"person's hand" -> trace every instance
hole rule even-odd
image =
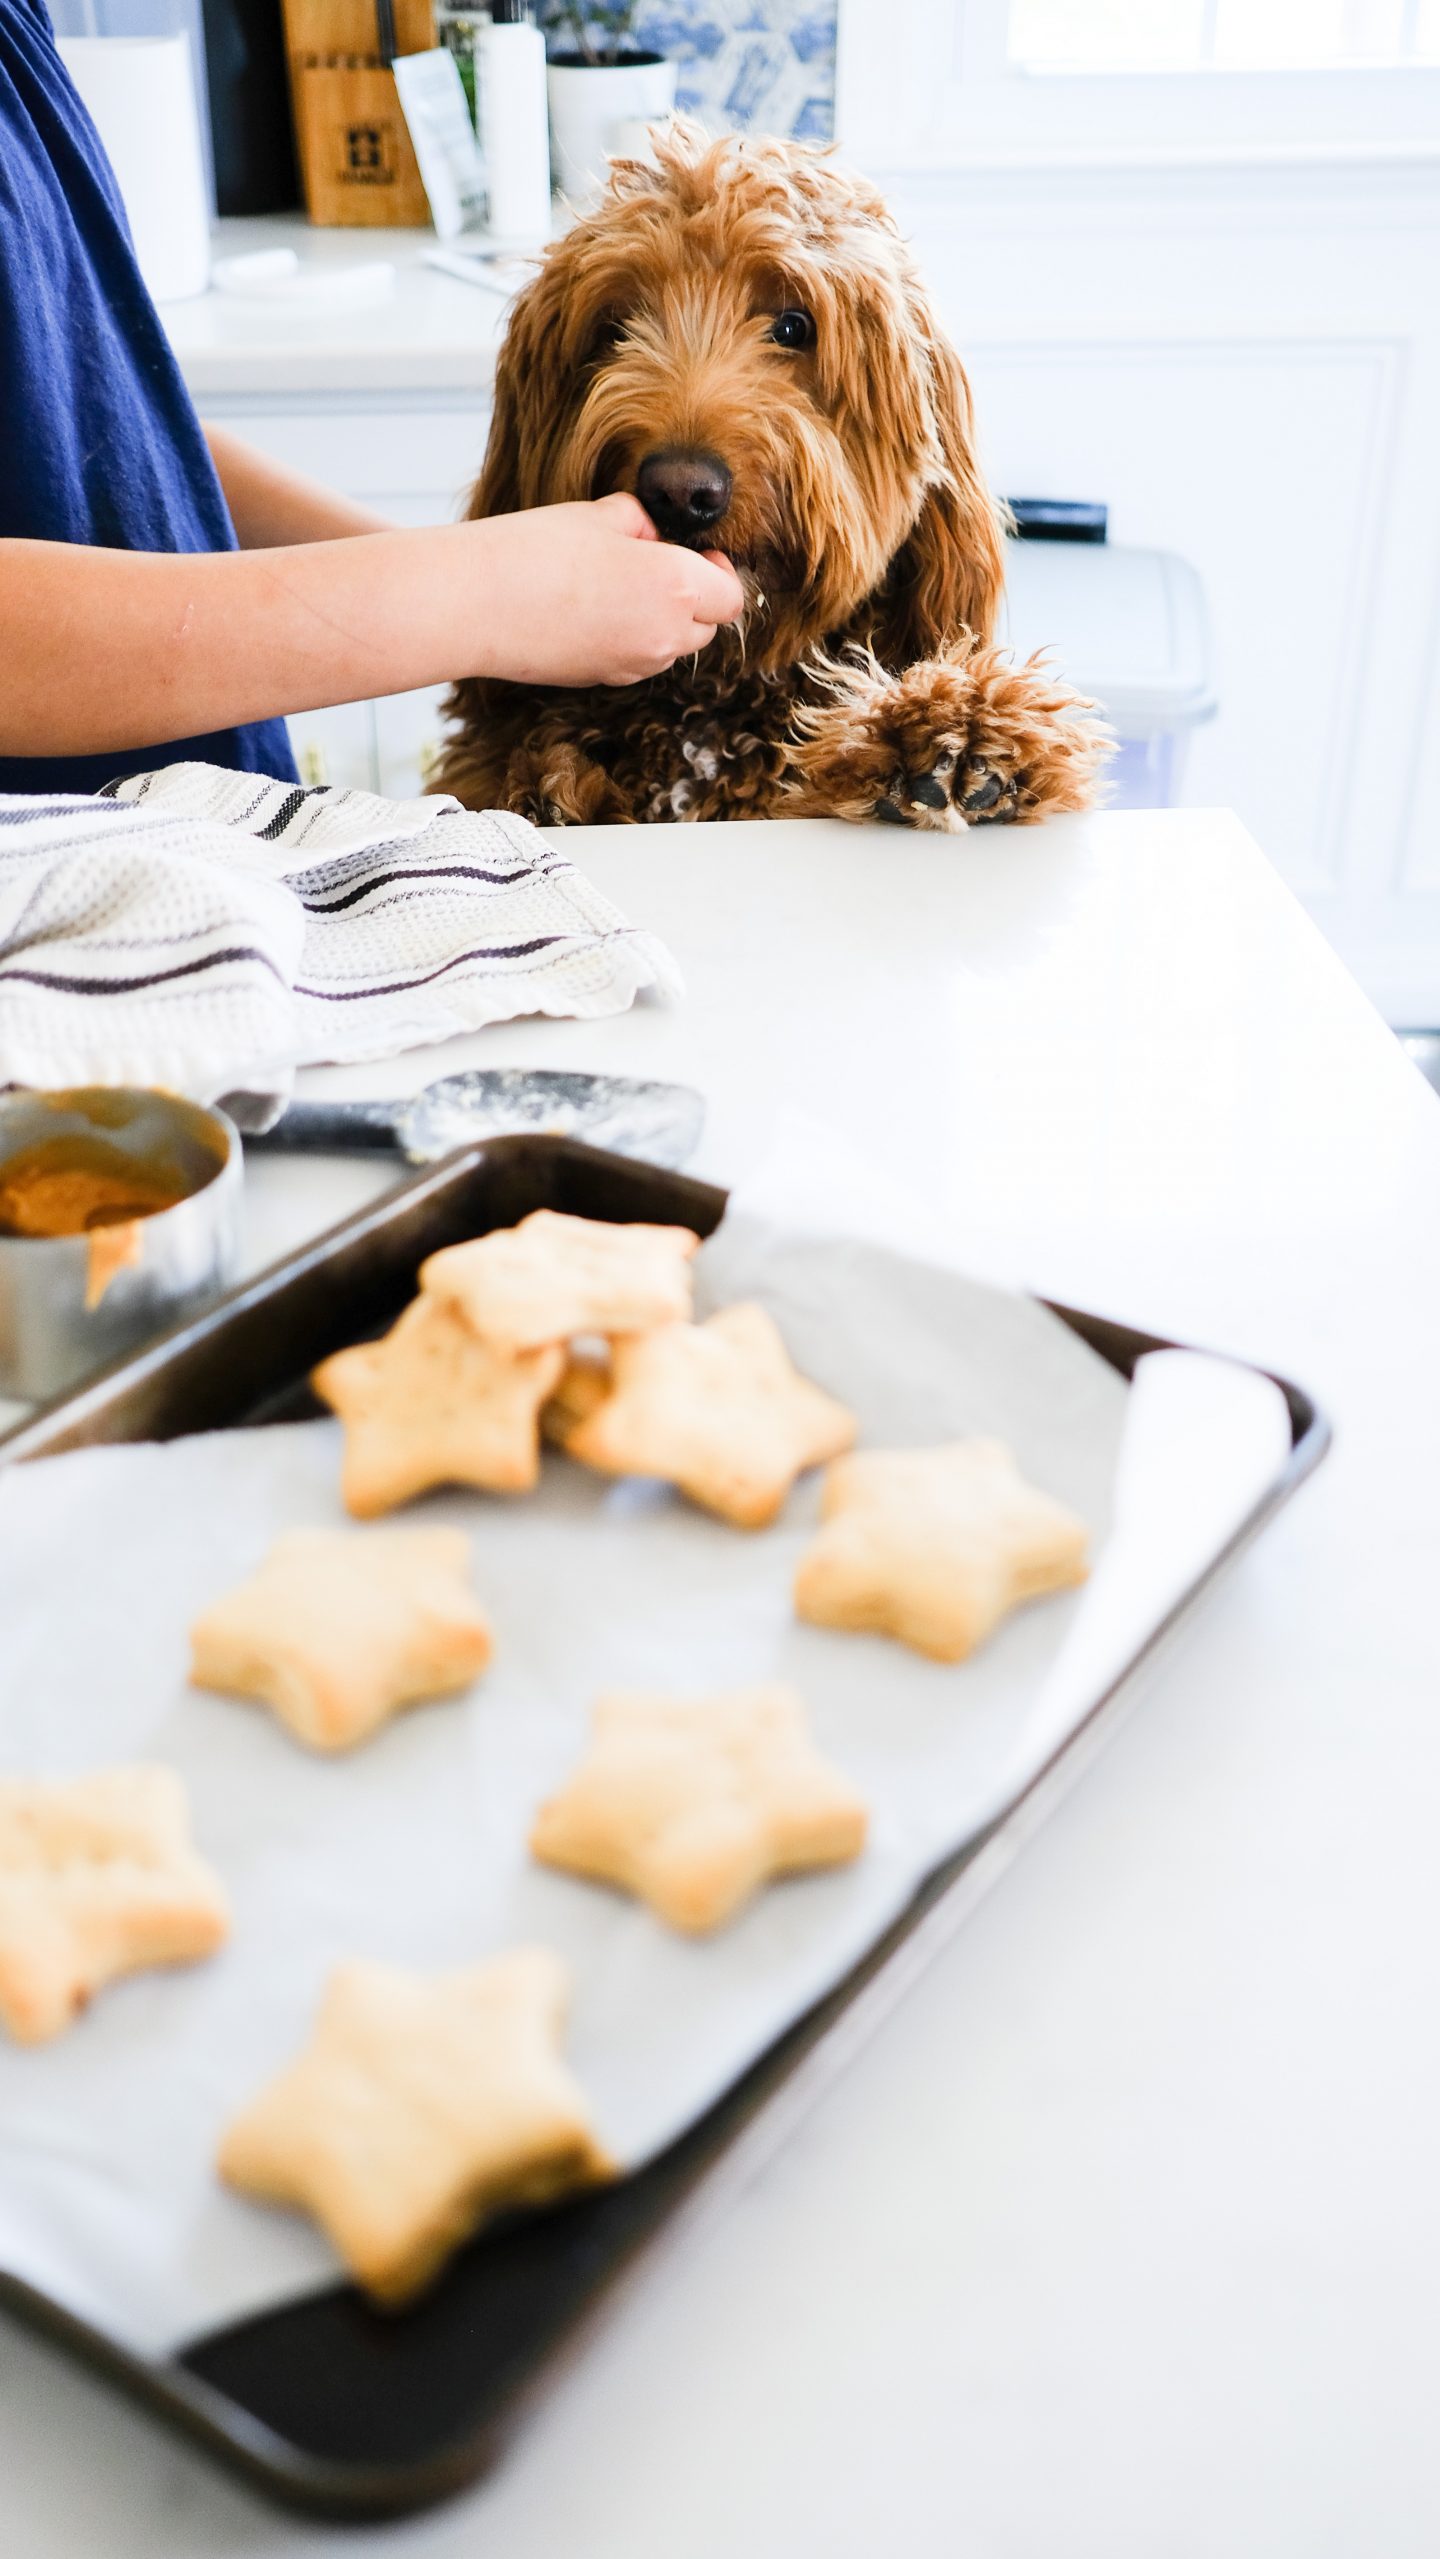
[[[470,543],[466,604],[474,641],[466,656],[475,673],[544,686],[629,685],[661,672],[680,657],[708,646],[720,624],[734,621],[745,607],[740,580],[721,552],[698,553],[662,542],[638,500],[620,493],[597,501],[561,504],[486,519],[454,529]]]

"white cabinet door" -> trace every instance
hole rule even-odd
[[[307,786],[322,785],[371,789],[378,787],[375,733],[375,704],[353,703],[291,716],[287,725],[301,779]]]
[[[375,703],[374,709],[378,789],[389,798],[410,798],[424,789],[439,746],[443,727],[439,709],[447,688],[437,687],[394,695]]]
[[[205,403],[205,414],[287,467],[408,522],[446,522],[461,516],[484,454],[491,416],[487,405],[425,410],[366,407],[350,400],[329,410],[224,403],[213,399]]]

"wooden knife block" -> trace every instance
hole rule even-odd
[[[429,208],[392,72],[380,60],[378,26],[373,0],[284,0],[285,30],[298,149],[309,219],[321,226],[424,227],[430,222]],[[436,40],[432,0],[393,0],[397,52],[430,50]]]

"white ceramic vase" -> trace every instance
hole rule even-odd
[[[551,60],[548,70],[553,179],[560,192],[579,208],[592,204],[605,183],[608,159],[615,154],[638,156],[643,128],[674,113],[677,67],[672,60],[637,54],[610,66]]]

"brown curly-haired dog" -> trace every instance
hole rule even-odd
[[[881,198],[827,157],[783,141],[708,140],[680,125],[657,139],[658,166],[618,162],[601,203],[551,248],[515,306],[499,364],[492,432],[472,516],[632,490],[667,539],[729,554],[747,595],[744,620],[665,673],[631,687],[570,690],[475,680],[458,684],[445,707],[456,724],[429,787],[552,823],[802,815],[879,816],[934,829],[1035,818],[1090,802],[1107,741],[1042,667],[1015,664],[990,644],[1003,581],[1001,519],[975,461],[969,388]]]

